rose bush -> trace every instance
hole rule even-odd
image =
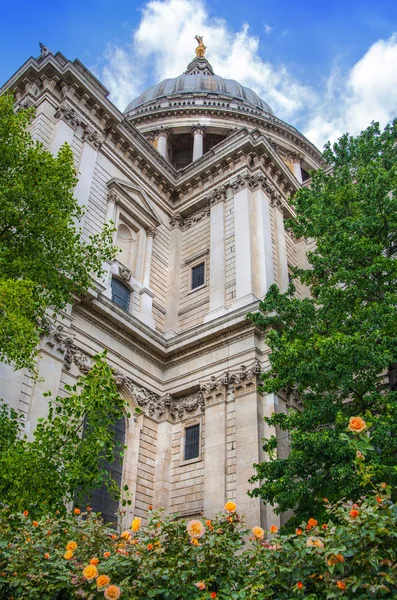
[[[88,599],[127,600],[154,598],[168,600],[203,599],[235,600],[274,599],[304,599],[308,600],[342,598],[397,598],[397,505],[391,500],[391,488],[385,483],[374,488],[372,493],[359,497],[355,503],[342,501],[332,504],[325,498],[326,522],[319,522],[311,516],[292,533],[285,534],[272,524],[267,532],[258,526],[247,529],[235,503],[226,502],[223,513],[211,520],[195,519],[186,522],[176,516],[164,516],[163,511],[149,507],[145,520],[135,516],[129,529],[118,533],[108,528],[92,510],[75,510],[68,514],[60,513],[34,520],[28,510],[14,511],[5,505],[0,511],[0,599],[25,598],[47,600]],[[356,427],[348,427],[352,450],[360,448],[361,457],[356,455],[356,466],[365,484],[372,485],[364,457],[371,448],[364,421]]]

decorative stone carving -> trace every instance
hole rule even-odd
[[[39,41],[40,52],[40,56],[39,54],[38,60],[41,60],[51,53],[51,52],[48,47],[43,44],[40,42]]]
[[[54,117],[57,119],[62,119],[68,123],[74,130],[81,124],[81,120],[77,114],[74,108],[73,108],[65,102],[62,102],[55,112]]]
[[[72,365],[75,364],[83,374],[87,374],[91,370],[92,366],[91,360],[87,354],[80,349],[74,344],[71,344],[67,349],[64,358],[65,365],[65,369],[70,370]]]
[[[131,270],[126,267],[119,265],[119,276],[124,280],[128,282],[131,278],[132,274]]]
[[[207,197],[210,206],[213,206],[219,202],[221,202],[225,201],[226,197],[226,186],[222,186],[212,191]]]
[[[225,372],[221,377],[217,378],[213,376],[209,381],[200,384],[200,392],[201,390],[205,396],[210,395],[214,392],[221,391],[223,387],[226,387],[230,385],[234,386],[235,389],[248,382],[255,382],[261,371],[260,364],[257,359],[249,368],[242,364],[239,371],[235,372]]]
[[[107,202],[113,202],[117,204],[119,201],[119,197],[116,191],[112,189],[108,191],[107,198]]]
[[[154,238],[157,232],[156,228],[154,227],[149,227],[146,231],[146,236],[148,237],[152,237]]]
[[[205,207],[190,215],[183,221],[182,226],[181,225],[182,230],[186,230],[188,229],[193,225],[200,221],[205,217],[210,215],[210,207],[209,205],[205,206]]]
[[[98,150],[100,148],[104,141],[103,135],[89,125],[85,125],[83,136],[82,140],[87,142],[91,145],[96,149]]]
[[[170,217],[170,225],[172,229],[176,227],[181,229],[184,222],[182,216],[178,213],[176,213],[176,214]]]
[[[54,347],[58,350],[65,352],[73,345],[73,337],[64,332],[64,328],[61,324],[56,325],[50,324],[49,333],[48,331],[46,343],[49,347]]]
[[[193,136],[197,133],[202,135],[202,137],[205,133],[205,126],[200,124],[200,123],[195,124],[197,125],[193,125],[191,129]]]
[[[163,136],[167,138],[167,140],[170,136],[170,130],[167,128],[162,126],[154,131],[153,132],[154,138],[159,138],[157,137]]]
[[[195,412],[199,409],[203,412],[205,408],[204,396],[201,390],[199,392],[191,394],[187,396],[178,398],[174,398],[170,395],[164,396],[164,404],[167,409],[169,414],[172,419],[175,419],[177,415],[180,419],[183,417],[186,412],[190,414]]]

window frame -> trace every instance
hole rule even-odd
[[[202,456],[203,438],[202,440],[203,432],[203,424],[201,418],[193,418],[195,419],[190,419],[182,424],[180,440],[180,466],[184,465],[188,465],[196,462],[200,462],[203,460]],[[186,430],[187,429],[194,426],[199,425],[199,443],[198,456],[190,459],[185,459]]]
[[[111,299],[112,303],[116,305],[119,308],[123,310],[128,313],[130,313],[131,312],[132,300],[133,291],[129,285],[113,274],[112,273],[110,289],[111,287]],[[116,281],[120,283],[129,293],[129,295],[128,308],[125,308],[113,300],[113,281]]]

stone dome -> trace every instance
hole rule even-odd
[[[248,107],[254,108],[274,116],[274,114],[268,103],[261,99],[253,90],[240,84],[236,81],[231,79],[226,79],[218,75],[215,75],[211,66],[205,58],[196,58],[189,65],[185,73],[174,78],[168,78],[153,86],[145,90],[141,95],[131,102],[128,105],[124,112],[129,113],[154,102],[186,95],[190,97],[197,95],[197,96],[216,95],[220,98],[238,103]]]

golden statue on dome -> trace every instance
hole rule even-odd
[[[206,49],[206,47],[203,42],[203,37],[198,35],[196,35],[195,38],[198,44],[197,48],[195,50],[196,56],[200,58],[204,57]]]

